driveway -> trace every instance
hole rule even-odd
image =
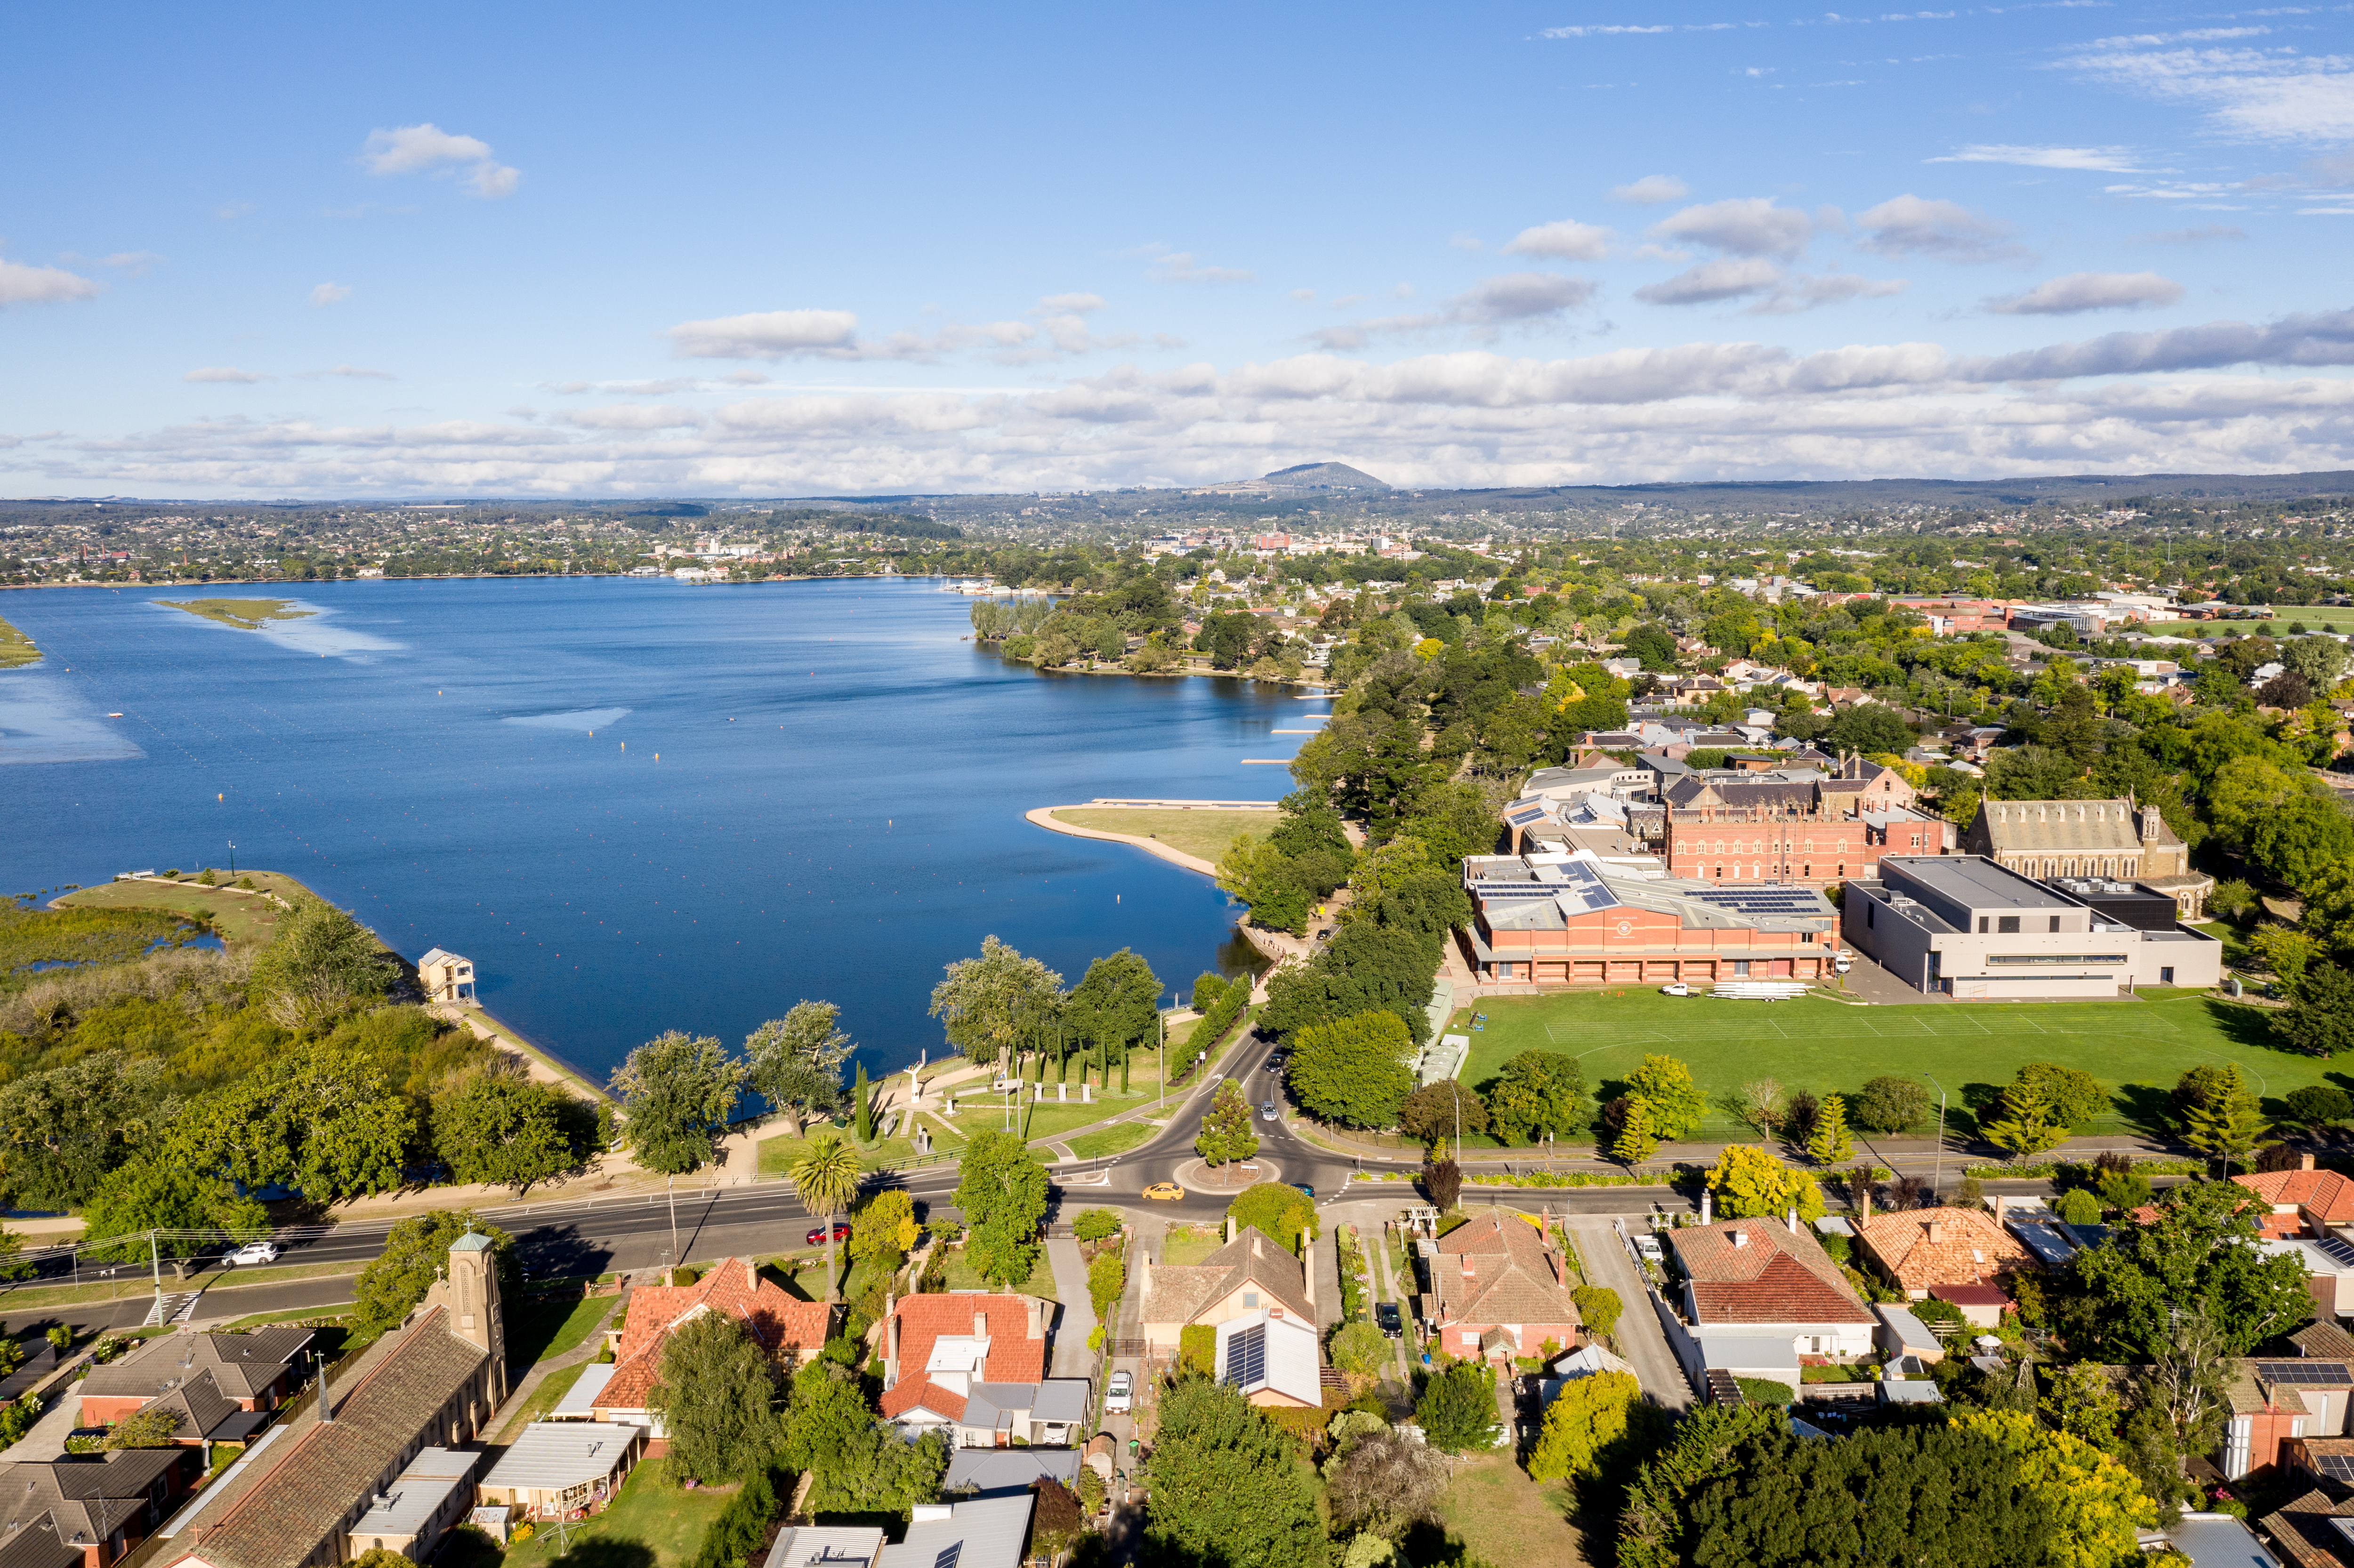
[[[1067,1237],[1049,1237],[1044,1245],[1061,1305],[1054,1333],[1052,1377],[1060,1378],[1087,1377],[1094,1371],[1095,1356],[1086,1341],[1097,1324],[1088,1287],[1087,1266],[1076,1240]]]
[[[1618,1295],[1624,1308],[1613,1334],[1620,1356],[1633,1367],[1645,1392],[1664,1407],[1680,1411],[1690,1406],[1692,1393],[1657,1316],[1645,1285],[1609,1219],[1596,1216],[1571,1216],[1565,1221],[1575,1241],[1590,1283],[1609,1287]]]

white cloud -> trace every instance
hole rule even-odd
[[[1210,265],[1201,262],[1192,252],[1161,253],[1146,275],[1155,281],[1211,283],[1246,282],[1254,280],[1255,272],[1246,270]]]
[[[250,384],[274,380],[274,376],[234,367],[202,367],[185,374],[183,380],[192,383]]]
[[[1071,292],[1046,296],[1040,300],[1038,310],[1044,313],[1084,313],[1106,309],[1108,302],[1099,295],[1090,292]]]
[[[398,379],[391,373],[376,369],[355,366],[345,364],[340,364],[323,371],[312,374],[338,378],[392,381]]]
[[[329,281],[317,284],[309,294],[310,303],[315,308],[334,304],[349,297],[353,291],[352,286]]]
[[[1629,184],[1614,187],[1609,194],[1614,200],[1633,205],[1654,206],[1681,199],[1689,194],[1689,187],[1681,178],[1667,175],[1651,175],[1640,178]]]
[[[1648,232],[1654,238],[1690,242],[1737,255],[1793,260],[1802,253],[1814,232],[1815,223],[1805,212],[1776,206],[1770,198],[1736,198],[1687,207],[1653,226]]]
[[[17,304],[77,301],[95,298],[103,291],[101,283],[59,268],[15,263],[0,257],[0,308]]]
[[[2108,309],[2151,307],[2177,303],[2186,292],[2180,284],[2154,272],[2128,273],[2078,272],[2050,280],[2019,294],[1987,301],[1986,309],[2000,314],[2065,314]]]
[[[1310,340],[1330,350],[1347,353],[1362,348],[1374,336],[1419,334],[1447,328],[1469,329],[1475,337],[1492,338],[1501,327],[1548,323],[1591,302],[1597,286],[1590,281],[1551,273],[1525,272],[1491,277],[1447,302],[1444,311],[1383,317],[1321,329],[1310,334]]]
[[[668,330],[674,355],[683,357],[750,358],[773,359],[807,355],[846,356],[855,344],[858,318],[851,312],[822,310],[792,310],[751,313],[682,323]]]
[[[1987,262],[2015,259],[2026,253],[2009,238],[2015,231],[2011,225],[1949,201],[1924,199],[1907,193],[1856,215],[1855,223],[1869,237],[1861,243],[1868,250],[1892,257],[1926,255],[1955,262]]]
[[[1961,163],[1986,163],[2050,169],[2122,173],[2145,173],[2128,148],[2114,146],[2080,147],[2004,144],[1967,144],[1949,154],[1925,160],[1931,164]]]
[[[2158,99],[2204,106],[2218,131],[2254,141],[2335,143],[2354,139],[2354,54],[2310,55],[2292,48],[2220,48],[2148,47],[2166,41],[2155,37],[2104,40],[2063,64],[2083,73]]]
[[[1616,232],[1606,228],[1584,224],[1568,218],[1525,228],[1503,248],[1507,252],[1560,260],[1596,260],[1606,255]]]
[[[1742,259],[1720,259],[1702,262],[1664,281],[1636,289],[1635,297],[1649,304],[1683,305],[1711,303],[1771,291],[1784,277],[1782,268],[1763,258]]]
[[[2129,237],[2129,242],[2192,245],[2219,240],[2246,240],[2249,237],[2244,230],[2234,225],[2211,223],[2178,229],[2146,232]]]
[[[372,130],[360,155],[371,174],[385,175],[427,173],[448,175],[461,166],[467,167],[466,185],[476,196],[493,199],[512,195],[520,181],[519,170],[496,164],[491,145],[473,136],[450,133],[429,122],[387,130]]]
[[[1837,271],[1816,275],[1795,275],[1787,279],[1774,292],[1747,308],[1750,314],[1789,314],[1865,299],[1887,297],[1901,292],[1907,285],[1904,280],[1874,280],[1850,273]]]

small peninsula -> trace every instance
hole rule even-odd
[[[271,620],[300,619],[313,615],[315,611],[292,608],[291,601],[274,599],[206,599],[185,601],[155,600],[201,618],[242,630],[259,630]]]
[[[5,620],[0,620],[0,669],[8,669],[38,662],[42,656],[37,645],[27,636]]]

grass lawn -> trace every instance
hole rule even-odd
[[[572,1351],[585,1341],[597,1323],[615,1303],[612,1296],[578,1296],[562,1293],[528,1297],[509,1320],[507,1353],[510,1366],[518,1368]]]
[[[500,1434],[497,1440],[502,1443],[513,1442],[525,1424],[545,1417],[574,1385],[591,1362],[585,1362],[560,1369],[544,1379]]]
[[[1477,1087],[1493,1078],[1505,1061],[1522,1050],[1544,1050],[1579,1057],[1588,1086],[1606,1099],[1646,1053],[1683,1059],[1712,1107],[1699,1137],[1750,1137],[1719,1102],[1744,1082],[1769,1076],[1788,1089],[1855,1095],[1867,1079],[1882,1075],[1934,1075],[1950,1094],[1949,1127],[1973,1130],[1968,1110],[2030,1062],[2048,1061],[2086,1071],[2112,1092],[2114,1110],[2078,1131],[2092,1136],[2158,1128],[2171,1087],[2183,1071],[2202,1064],[2236,1063],[2271,1116],[2285,1114],[2281,1097],[2302,1086],[2326,1082],[2354,1088],[2354,1078],[2323,1059],[2275,1048],[2263,1010],[2185,991],[2139,1001],[1855,1006],[1811,996],[1774,1003],[1665,997],[1646,990],[1482,1000],[1486,1028],[1476,1033],[1461,1080]],[[1468,1010],[1452,1027],[1468,1027]]]
[[[1189,1266],[1201,1263],[1223,1244],[1223,1231],[1214,1227],[1172,1225],[1166,1232],[1161,1263],[1167,1266]]]
[[[30,639],[5,620],[0,620],[0,670],[37,662],[42,655]]]
[[[1469,1554],[1491,1563],[1560,1565],[1584,1564],[1579,1534],[1566,1520],[1574,1499],[1565,1486],[1536,1484],[1507,1454],[1490,1453],[1462,1461],[1441,1500],[1440,1515],[1451,1535],[1462,1542]]]
[[[543,1526],[531,1540],[507,1550],[503,1568],[543,1568],[560,1562],[567,1568],[681,1568],[694,1560],[707,1528],[733,1498],[735,1489],[686,1490],[671,1480],[666,1458],[645,1459],[627,1478],[617,1499],[605,1511],[586,1523],[568,1527],[570,1551],[561,1551],[557,1531]]]
[[[244,630],[257,630],[270,620],[309,617],[316,612],[291,608],[291,601],[274,599],[201,599],[186,601],[155,601],[207,620]]]
[[[1081,1159],[1097,1159],[1124,1152],[1148,1140],[1159,1128],[1152,1123],[1138,1120],[1119,1124],[1108,1128],[1066,1139],[1067,1146]]]
[[[1280,819],[1278,812],[1265,811],[1167,809],[1067,808],[1050,813],[1058,821],[1089,830],[1152,839],[1180,853],[1214,863],[1223,857],[1235,841],[1246,832],[1268,833]]]
[[[981,1277],[970,1265],[965,1249],[960,1246],[948,1249],[943,1275],[949,1290],[982,1290],[997,1288]],[[1014,1287],[1019,1293],[1059,1301],[1050,1265],[1042,1247],[1029,1280]]]
[[[796,1138],[788,1133],[780,1133],[759,1141],[758,1170],[761,1175],[783,1175],[806,1147],[806,1139]],[[861,1168],[869,1171],[909,1161],[920,1157],[911,1138],[896,1137],[880,1141],[870,1150],[857,1150]],[[934,1153],[952,1152],[960,1144],[941,1131],[939,1125],[927,1118],[925,1125],[931,1136]]]
[[[207,887],[193,881],[112,882],[67,894],[52,901],[55,906],[118,908],[150,908],[204,916],[231,952],[254,952],[272,939],[284,911],[258,894],[229,886]],[[273,872],[240,871],[239,876],[249,878],[259,890],[274,893],[292,903],[311,894],[292,878]]]

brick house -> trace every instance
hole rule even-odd
[[[1872,1351],[1879,1322],[1810,1231],[1789,1220],[1750,1218],[1675,1229],[1666,1234],[1682,1275],[1682,1322],[1670,1329],[1670,1340],[1696,1387],[1712,1370],[1796,1383],[1801,1355],[1848,1360]]]
[[[1182,1329],[1195,1324],[1213,1327],[1263,1310],[1277,1318],[1292,1317],[1313,1326],[1319,1320],[1303,1261],[1256,1227],[1243,1226],[1199,1265],[1161,1266],[1146,1258],[1141,1264],[1141,1326],[1148,1359],[1169,1361],[1177,1356]]]
[[[1934,1209],[1883,1212],[1852,1222],[1857,1237],[1873,1262],[1912,1300],[1921,1300],[1957,1287],[1976,1288],[1999,1286],[2007,1276],[2032,1262],[2027,1248],[1981,1209],[1942,1207]]]
[[[0,1498],[7,1499],[6,1519],[0,1524],[0,1563],[10,1568],[106,1568],[140,1544],[170,1512],[173,1505],[203,1473],[196,1452],[176,1446],[0,1464]]]
[[[1431,1287],[1426,1313],[1443,1351],[1464,1359],[1500,1359],[1554,1354],[1576,1348],[1582,1321],[1575,1305],[1564,1257],[1546,1234],[1517,1214],[1504,1215],[1492,1212],[1469,1221],[1437,1240],[1428,1260]]]
[[[599,1388],[567,1404],[585,1406],[596,1422],[629,1424],[647,1428],[658,1455],[668,1446],[661,1424],[649,1406],[652,1390],[659,1378],[662,1351],[673,1329],[708,1313],[741,1321],[755,1341],[790,1370],[801,1359],[822,1349],[832,1319],[828,1305],[799,1299],[759,1274],[747,1258],[727,1258],[690,1286],[641,1287],[631,1295],[622,1328],[608,1333],[616,1355]],[[583,1380],[608,1370],[592,1366],[584,1372]]]
[[[1052,1407],[1055,1397],[1045,1378],[1051,1303],[1021,1294],[957,1291],[901,1297],[886,1308],[885,1388],[879,1403],[880,1414],[911,1439],[934,1429],[944,1432],[953,1447],[1009,1446],[1015,1435],[1030,1439],[1031,1416],[1043,1399]]]
[[[273,1326],[244,1333],[175,1332],[152,1338],[113,1361],[92,1369],[79,1385],[81,1425],[105,1426],[159,1400],[183,1393],[182,1413],[200,1417],[199,1411],[269,1412],[287,1396],[298,1361],[315,1337],[309,1329]],[[212,1429],[207,1425],[181,1440],[199,1441]]]
[[[2317,1239],[2329,1239],[2343,1227],[2354,1226],[2354,1181],[2339,1172],[2314,1170],[2312,1155],[2301,1156],[2299,1169],[2234,1175],[2231,1180],[2267,1202],[2273,1212],[2262,1221],[2264,1234],[2285,1237],[2306,1235]]]

